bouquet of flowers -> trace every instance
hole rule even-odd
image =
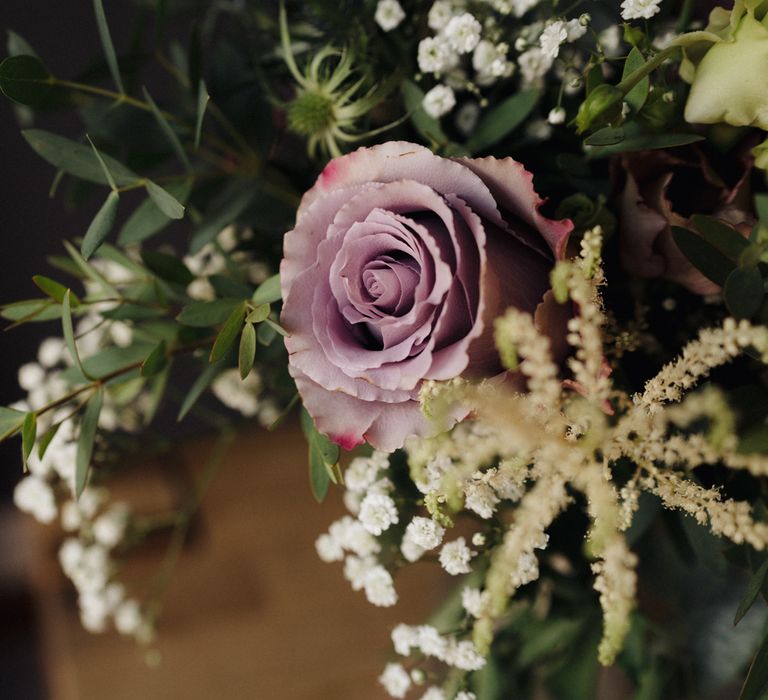
[[[308,445],[310,485],[319,502],[330,488],[342,489],[349,513],[317,538],[316,552],[377,607],[397,604],[397,572],[420,561],[442,568],[453,592],[418,625],[400,624],[392,630],[393,655],[378,679],[392,697],[455,700],[541,697],[593,699],[607,674],[618,684],[610,697],[705,698],[730,686],[746,700],[768,693],[768,638],[764,633],[768,592],[768,181],[768,1],[624,0],[620,2],[537,0],[246,0],[135,2],[141,15],[130,52],[117,54],[102,0],[93,1],[101,54],[81,78],[56,74],[55,59],[11,31],[0,71],[0,90],[14,103],[30,149],[54,167],[52,194],[79,207],[99,206],[88,229],[55,252],[35,298],[5,303],[0,312],[10,325],[48,322],[52,331],[18,376],[26,397],[0,409],[0,439],[20,436],[24,474],[14,492],[17,507],[65,531],[58,558],[78,592],[82,624],[95,633],[112,627],[144,644],[153,638],[162,602],[157,595],[142,596],[120,580],[120,561],[158,530],[172,531],[169,548],[179,547],[215,470],[215,459],[180,510],[151,517],[110,496],[109,484],[127,452],[151,448],[157,424],[194,415],[220,429],[224,446],[237,414],[267,427],[299,414]],[[82,133],[72,140],[34,127],[39,112],[78,114]]]

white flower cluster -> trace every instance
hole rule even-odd
[[[621,15],[623,20],[645,19],[649,19],[659,12],[661,0],[624,0],[621,4]]]
[[[449,666],[465,672],[476,671],[484,667],[486,660],[477,650],[471,640],[458,640],[454,635],[443,635],[434,627],[429,625],[413,626],[398,624],[391,633],[392,643],[397,654],[408,657],[415,651],[428,658],[434,658]],[[413,685],[423,681],[424,675],[421,669],[415,669],[409,674],[400,663],[391,663],[386,666],[379,680],[389,694],[396,698],[404,698]],[[438,687],[430,687],[421,698],[442,698],[446,697]],[[467,691],[462,691],[454,697],[471,700],[475,695]]]
[[[259,284],[269,276],[269,270],[263,262],[252,260],[246,251],[238,250],[240,244],[253,238],[253,232],[249,229],[241,230],[232,225],[223,229],[212,242],[206,244],[197,252],[184,257],[183,262],[195,278],[187,287],[187,294],[193,299],[201,301],[210,301],[217,297],[211,278],[227,273],[229,264],[233,263],[244,272],[246,280],[253,284]]]
[[[396,28],[406,16],[405,12],[400,4],[397,0],[379,0],[375,12],[374,19],[383,31],[387,32]]]
[[[381,534],[399,521],[399,515],[394,501],[390,495],[394,489],[392,482],[380,473],[388,467],[388,455],[376,452],[370,457],[353,459],[345,474],[346,489],[345,502],[348,508],[357,518],[346,516],[331,525],[328,532],[320,536],[316,542],[316,549],[320,558],[327,562],[344,561],[344,575],[355,591],[363,590],[369,602],[379,607],[388,607],[397,603],[397,595],[391,573],[375,559],[382,549],[376,537]]]
[[[258,372],[253,368],[245,380],[241,380],[238,368],[233,368],[224,371],[216,377],[211,386],[212,393],[222,404],[248,418],[257,416],[261,426],[269,427],[280,415],[279,409],[271,398],[262,395],[262,379]]]

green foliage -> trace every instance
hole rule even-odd
[[[261,284],[254,293],[251,299],[254,305],[258,306],[264,304],[269,304],[281,300],[281,290],[279,274],[276,274],[261,283]]]
[[[25,415],[21,431],[22,439],[22,462],[26,465],[34,447],[37,434],[37,417],[35,412],[31,411]]]
[[[625,95],[624,100],[633,110],[636,113],[640,111],[645,103],[648,97],[650,86],[650,78],[646,75]],[[626,79],[635,71],[641,68],[645,63],[645,59],[639,49],[635,45],[632,49],[625,60],[622,79]]]
[[[301,418],[302,428],[308,443],[310,485],[315,499],[319,502],[324,502],[331,480],[336,484],[339,480],[339,466],[340,448],[323,435],[318,432],[309,414],[302,409]]]
[[[217,336],[215,340],[209,356],[209,360],[212,364],[222,359],[233,345],[242,328],[245,321],[246,306],[245,303],[241,303],[232,311]]]
[[[22,132],[23,136],[36,153],[59,170],[87,181],[105,185],[110,185],[104,169],[90,146],[82,145],[70,140],[39,129],[29,129]],[[113,158],[105,154],[101,154],[102,159],[117,185],[121,187],[135,184],[140,181],[139,176]]]
[[[531,89],[516,93],[485,113],[480,120],[471,137],[466,144],[467,149],[474,153],[487,150],[505,138],[525,120],[534,108],[539,98],[539,91]]]
[[[256,332],[253,323],[247,322],[243,327],[239,346],[238,361],[238,365],[241,379],[245,380],[250,373],[254,364],[256,353]]]
[[[206,302],[196,302],[184,307],[179,315],[177,319],[181,324],[196,327],[208,327],[220,324],[227,320],[234,308],[242,303],[239,299],[218,299],[217,300]]]
[[[766,590],[766,578],[768,575],[768,560],[767,558],[753,574],[750,580],[746,591],[739,605],[735,615],[733,624],[737,625],[749,610],[760,592]]]
[[[95,253],[106,239],[113,228],[117,213],[117,209],[120,197],[116,190],[112,190],[92,221],[85,235],[81,244],[81,254],[86,261]]]
[[[169,219],[181,219],[184,214],[185,208],[171,193],[150,180],[145,180],[145,188],[155,206]]]
[[[156,375],[163,371],[168,364],[168,355],[167,344],[165,340],[161,340],[159,343],[146,358],[141,365],[141,374],[145,377],[151,377]]]
[[[38,288],[59,304],[63,303],[64,297],[67,291],[65,286],[43,275],[35,275],[32,279]],[[72,309],[80,305],[80,301],[76,295],[70,291],[70,302]]]
[[[215,363],[207,365],[202,372],[193,383],[183,400],[177,418],[178,421],[182,421],[195,405],[204,392],[223,369],[222,362]]]
[[[99,387],[88,399],[83,416],[77,445],[75,479],[75,494],[78,500],[87,483],[91,467],[95,439],[104,396],[103,388]]]
[[[768,636],[767,634],[753,660],[739,698],[739,700],[764,700],[768,692]]]
[[[148,269],[162,279],[173,284],[183,285],[186,286],[195,278],[181,259],[175,256],[161,252],[144,249],[141,252],[142,260]]]
[[[51,77],[39,59],[30,55],[15,55],[4,59],[0,64],[0,90],[8,98],[19,104],[29,106],[39,106],[45,103],[50,94],[53,85]]]
[[[401,85],[401,94],[406,108],[410,114],[411,122],[419,134],[430,143],[434,145],[446,144],[449,140],[442,128],[439,121],[425,112],[422,106],[424,92],[412,81],[404,80]]]
[[[114,83],[119,93],[125,92],[118,64],[117,56],[111,36],[102,0],[93,0],[94,11],[95,13],[99,36],[105,55],[106,60]]]
[[[140,204],[126,221],[118,235],[118,244],[124,246],[142,242],[161,232],[173,219],[161,209],[151,197]],[[191,192],[192,186],[191,180],[170,184],[163,188],[178,204],[183,212],[185,204]],[[169,211],[173,214],[179,210],[177,208]]]

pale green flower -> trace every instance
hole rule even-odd
[[[685,47],[685,59],[681,67],[681,76],[692,84],[684,114],[687,122],[710,124],[723,122],[735,126],[756,126],[768,131],[768,92],[764,78],[768,73],[768,2],[764,0],[737,0],[731,12],[718,7],[711,13],[709,24],[705,30],[681,36],[675,43]]]

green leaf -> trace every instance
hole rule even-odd
[[[262,304],[248,313],[247,318],[248,323],[260,323],[266,320],[270,313],[271,308],[269,304]]]
[[[201,137],[204,118],[207,106],[210,98],[204,81],[201,79],[198,84],[197,108],[194,139],[195,148],[199,147]]]
[[[22,451],[23,463],[26,464],[33,450],[37,432],[37,417],[35,412],[31,411],[25,415],[22,427]]]
[[[304,408],[302,409],[301,420],[303,431],[308,442],[310,483],[313,495],[318,502],[322,503],[326,496],[334,469],[338,463],[340,455],[340,448],[323,435],[318,432],[311,418]]]
[[[757,266],[750,266],[746,267],[738,267],[729,274],[724,284],[724,298],[726,306],[732,315],[738,318],[750,318],[757,312],[761,305],[765,294],[762,276]]]
[[[111,297],[119,297],[118,291],[110,284],[108,280],[91,265],[88,264],[73,245],[65,240],[63,244],[68,254],[76,266],[82,273],[84,277],[91,280],[104,291],[104,293]]]
[[[81,243],[81,254],[86,261],[95,253],[108,236],[115,222],[119,200],[119,194],[115,189],[109,192],[106,200],[92,221]]]
[[[268,318],[264,322],[280,335],[286,337],[290,334],[281,326],[276,322]]]
[[[177,420],[181,421],[189,412],[203,393],[222,370],[221,363],[209,364],[195,381],[183,401],[178,415]]]
[[[279,274],[275,274],[260,284],[254,293],[251,299],[254,305],[269,304],[281,300],[281,291],[280,278]]]
[[[0,406],[0,441],[4,441],[22,428],[25,418],[25,413],[14,409]]]
[[[263,323],[258,326],[257,333],[257,340],[264,346],[269,346],[273,342],[277,335],[277,334],[273,328],[265,323]]]
[[[83,368],[82,364],[75,340],[72,319],[70,297],[71,291],[67,290],[64,296],[62,304],[62,326],[65,343],[75,365],[86,379],[90,378]]]
[[[61,317],[61,307],[55,304],[50,299],[36,299],[16,302],[3,306],[0,312],[0,316],[8,320],[18,323],[48,321],[57,319]]]
[[[634,88],[627,93],[624,99],[636,113],[641,110],[647,99],[650,87],[650,78],[646,76],[636,84]],[[645,65],[646,61],[642,54],[636,46],[630,52],[625,62],[623,71],[622,80],[626,79],[631,73]]]
[[[661,149],[667,149],[690,144],[704,140],[700,135],[680,133],[664,133],[640,134],[628,135],[619,143],[611,146],[594,146],[589,149],[588,156],[594,158],[606,157],[617,153],[646,150]]]
[[[78,500],[86,485],[89,475],[94,444],[100,414],[103,402],[103,388],[99,387],[89,400],[86,406],[80,428],[80,433],[77,445],[75,479],[75,495]]]
[[[118,243],[123,246],[144,241],[162,230],[173,220],[167,216],[150,197],[138,206],[124,224],[118,235]],[[165,191],[170,194],[181,204],[185,204],[192,190],[192,181],[188,180],[182,183],[176,183],[166,186]]]
[[[607,146],[617,144],[624,140],[625,134],[623,128],[607,126],[600,129],[588,137],[584,141],[585,145],[592,146]]]
[[[166,312],[163,308],[157,308],[129,303],[123,303],[113,309],[107,311],[101,312],[101,316],[110,320],[125,320],[138,321],[165,316]]]
[[[210,242],[227,226],[235,222],[240,215],[244,212],[254,198],[256,190],[251,182],[247,187],[234,187],[221,199],[215,202],[206,213],[203,220],[194,232],[190,244],[190,253],[195,254],[206,244]]]
[[[401,85],[401,92],[406,109],[410,112],[411,121],[418,132],[427,140],[437,145],[445,144],[450,140],[442,129],[439,120],[427,114],[424,110],[422,104],[424,97],[424,93],[416,84],[409,80],[404,80]]]
[[[516,656],[516,662],[521,668],[525,668],[544,659],[557,654],[559,650],[570,647],[583,631],[585,626],[585,620],[581,618],[562,618],[546,620],[538,624],[529,626],[524,640]]]
[[[161,279],[172,283],[186,286],[193,281],[194,276],[189,270],[181,259],[175,256],[151,250],[141,250],[141,257],[147,268]]]
[[[29,129],[21,132],[29,144],[38,155],[58,169],[87,181],[105,185],[110,184],[104,173],[103,169],[90,146],[86,146],[43,130],[35,129]],[[140,181],[140,177],[118,161],[102,152],[102,158],[117,185],[122,186],[132,185]]]
[[[180,141],[178,136],[145,87],[142,88],[146,102],[150,105],[152,113],[180,162],[188,171],[191,170],[191,165],[188,157]],[[172,217],[176,219],[181,217]]]
[[[145,187],[151,199],[160,211],[166,216],[171,219],[181,219],[184,215],[185,207],[174,197],[166,190],[150,180],[145,180]]]
[[[245,318],[245,304],[241,303],[230,314],[221,330],[217,336],[210,353],[209,362],[214,363],[222,359],[233,344],[243,326]]]
[[[217,299],[217,300],[205,302],[196,302],[183,308],[177,319],[181,324],[196,327],[207,327],[217,325],[224,322],[232,312],[235,307],[243,302],[238,299]]]
[[[43,65],[37,57],[29,55],[18,55],[5,58],[0,64],[0,91],[7,97],[18,104],[35,107],[44,103],[52,90],[53,80]]]
[[[43,459],[48,447],[64,421],[53,424],[42,436],[38,444],[38,458]]]
[[[760,567],[753,573],[744,596],[740,602],[734,618],[733,624],[737,625],[751,607],[764,585],[768,574],[768,559],[766,559]]]
[[[102,156],[96,147],[88,134],[85,135],[89,143],[109,185],[113,191],[117,189],[117,187],[113,177],[110,172]]]
[[[120,377],[111,381],[124,381],[135,378],[139,373],[138,368],[132,372],[123,372],[126,367],[140,363],[154,347],[157,341],[150,342],[144,341],[134,343],[128,347],[109,346],[82,360],[82,364],[85,374],[76,367],[69,368],[62,373],[62,378],[74,383],[83,382],[95,379],[102,379],[108,375],[120,371]]]
[[[739,700],[764,700],[768,691],[768,636],[766,636],[753,660],[739,698]]]
[[[691,217],[692,225],[708,242],[733,261],[737,262],[742,254],[749,246],[749,242],[732,227],[713,217],[696,214]]]
[[[10,56],[18,56],[20,55],[31,56],[39,59],[39,56],[32,46],[22,37],[17,33],[9,29],[7,32],[7,51]]]
[[[32,279],[36,286],[44,293],[61,305],[65,294],[67,290],[65,286],[43,275],[35,275]],[[80,301],[74,293],[70,293],[70,304],[74,308],[80,305]]]
[[[166,341],[162,340],[152,351],[146,358],[142,364],[141,369],[142,376],[149,377],[159,374],[168,364],[167,347]]]
[[[111,75],[118,92],[125,93],[125,91],[120,73],[116,54],[110,33],[103,5],[102,0],[94,0],[93,4],[98,28],[99,35]]]
[[[246,323],[242,331],[239,348],[238,359],[238,365],[241,379],[245,380],[250,373],[254,365],[256,350],[256,332],[252,323]]]
[[[486,150],[499,142],[509,134],[526,119],[533,109],[539,97],[539,93],[536,89],[519,92],[503,101],[481,118],[472,136],[466,145],[469,150],[475,152]]]
[[[709,279],[720,286],[724,285],[727,277],[735,267],[734,263],[726,257],[716,248],[706,241],[703,237],[684,228],[672,226],[672,233],[675,242],[688,260]]]
[[[755,195],[755,206],[758,218],[762,224],[768,226],[768,194],[761,194],[763,193]]]

